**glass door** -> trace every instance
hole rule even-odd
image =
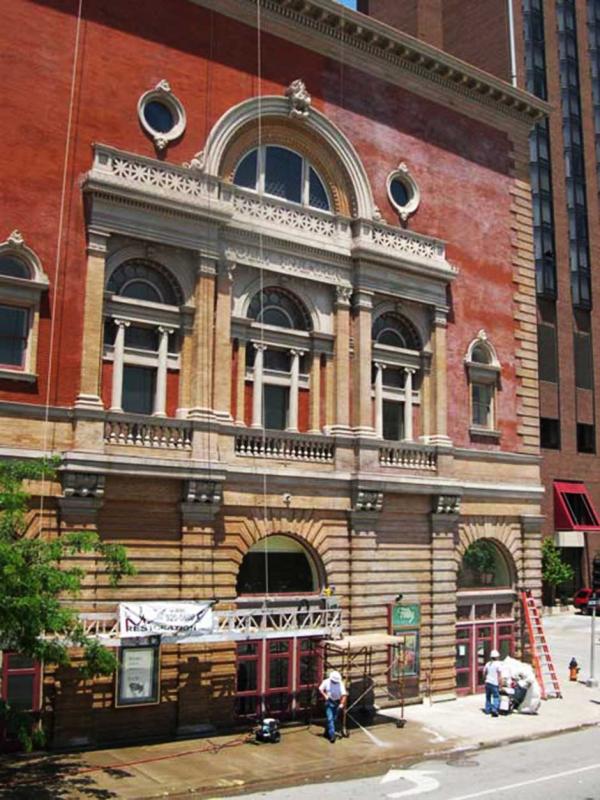
[[[292,659],[292,639],[273,639],[266,642],[267,653],[266,662],[266,678],[264,695],[265,701],[265,711],[268,716],[283,716],[291,709],[291,702],[293,690]]]
[[[467,694],[472,692],[472,661],[473,657],[472,638],[472,630],[470,626],[465,627],[458,627],[456,631],[456,669],[457,691],[460,694]]]
[[[0,698],[9,705],[15,715],[7,725],[0,725],[0,741],[1,749],[10,750],[19,749],[18,730],[21,725],[26,725],[31,728],[34,722],[34,714],[40,710],[41,700],[40,694],[41,682],[41,668],[39,663],[28,657],[13,653],[4,652],[2,663],[2,684]]]
[[[493,624],[475,625],[476,649],[475,647],[476,657],[473,691],[481,691],[485,688],[484,671],[484,665],[488,662],[493,646]]]

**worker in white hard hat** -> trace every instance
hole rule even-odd
[[[324,734],[332,744],[336,742],[336,732],[335,725],[339,709],[345,706],[347,698],[347,691],[340,672],[336,670],[332,670],[329,674],[329,677],[323,680],[319,687],[319,691],[325,702],[326,725]]]
[[[484,667],[485,693],[485,713],[489,714],[493,717],[498,717],[500,701],[499,691],[502,675],[501,665],[499,661],[500,655],[498,651],[494,649],[490,653],[490,659]]]

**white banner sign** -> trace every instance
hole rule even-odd
[[[213,629],[213,612],[210,603],[192,602],[137,602],[133,601],[119,604],[120,637],[157,635],[183,637],[194,636],[211,633]]]

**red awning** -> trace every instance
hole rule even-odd
[[[591,498],[584,483],[573,481],[554,481],[554,506],[555,530],[565,530],[588,531],[600,530],[600,521]]]

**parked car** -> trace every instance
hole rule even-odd
[[[592,609],[588,609],[588,603],[593,594],[593,590],[590,588],[583,588],[575,593],[573,600],[573,604],[575,608],[579,610],[583,613],[590,613]]]

